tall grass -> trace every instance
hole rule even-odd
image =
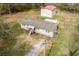
[[[77,22],[79,22],[78,19],[79,19],[78,16],[75,13],[73,14],[73,13],[69,13],[69,12],[61,12],[59,13],[59,16],[56,17],[56,18],[59,21],[59,29],[58,29],[58,35],[56,37],[55,40],[52,42],[52,45],[51,48],[48,50],[49,52],[46,55],[51,55],[51,56],[53,55],[53,56],[68,56],[68,55],[79,55],[78,53],[78,51],[76,52],[77,54],[74,53],[76,48],[78,48],[78,46],[75,48],[75,47],[72,46],[76,45],[76,43],[77,43],[77,46],[79,43],[77,43],[78,41],[76,42],[75,39],[77,39],[78,40],[79,39],[79,37],[78,37],[78,32],[75,32],[75,31],[77,31],[77,30],[75,30],[75,27],[77,25]],[[75,36],[74,34],[76,34]],[[52,39],[53,40],[53,38]],[[79,15],[79,14],[78,14]],[[73,32],[74,32],[74,33]],[[74,50],[73,50],[74,49]],[[71,52],[72,51],[72,52]]]

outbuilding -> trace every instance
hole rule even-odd
[[[56,15],[57,9],[54,5],[47,5],[46,7],[42,7],[41,10],[41,16],[46,17],[52,18],[52,17]]]

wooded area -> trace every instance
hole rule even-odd
[[[32,9],[39,9],[44,6],[49,5],[47,2],[47,4],[43,3],[37,4],[39,3],[32,3],[34,4],[29,3],[25,4],[21,3],[23,4],[12,4],[9,3],[5,4],[0,4],[0,13],[3,14],[10,13],[14,13],[18,12],[25,11]],[[75,4],[74,3],[70,4],[50,4],[53,5],[58,6],[56,7],[62,10],[73,12],[79,12],[79,4]]]

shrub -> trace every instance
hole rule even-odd
[[[57,5],[59,9],[71,12],[79,12],[79,4],[75,4],[74,3],[70,4],[59,4]]]
[[[9,3],[5,4],[0,4],[0,12],[1,14],[14,13],[24,11],[32,9],[35,9],[40,7],[40,4],[35,3],[31,4],[33,3],[25,4],[24,3],[18,4],[20,3],[16,4],[18,3],[12,4]]]

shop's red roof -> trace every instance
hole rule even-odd
[[[56,7],[52,5],[49,5],[47,6],[43,8],[46,9],[53,11],[57,8]]]

